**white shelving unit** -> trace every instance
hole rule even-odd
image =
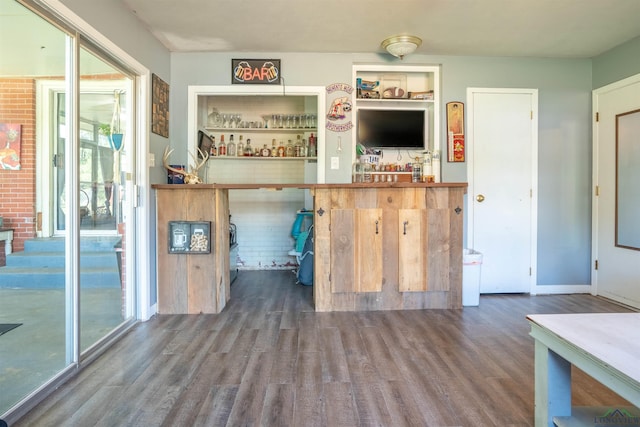
[[[428,118],[425,125],[426,147],[431,150],[441,150],[440,135],[440,66],[389,66],[357,64],[353,66],[353,85],[356,91],[353,101],[353,110],[356,117],[359,108],[375,108],[396,109],[400,110],[413,109],[425,111]],[[380,82],[377,90],[380,96],[378,99],[366,98],[367,94],[361,94],[357,87],[357,79]],[[384,91],[392,87],[400,87],[404,90],[403,98],[384,98]],[[355,148],[357,144],[357,127],[354,125],[352,136],[354,155],[355,160]],[[423,95],[426,99],[409,99],[409,95],[418,93],[429,93],[429,95]]]
[[[244,144],[249,138],[253,148],[271,147],[273,138],[279,146],[281,141],[286,145],[289,138],[295,144],[297,135],[307,139],[312,132],[316,138],[317,157],[234,157],[226,156],[212,157],[208,162],[204,174],[205,182],[245,184],[266,183],[325,183],[325,130],[324,115],[326,91],[324,86],[292,87],[255,85],[248,86],[230,85],[226,86],[191,86],[188,90],[188,130],[189,152],[196,152],[198,129],[214,136],[219,144],[221,134],[225,134],[225,143],[229,143],[229,135],[234,134],[234,141],[237,145],[242,134]],[[281,191],[255,190],[229,190],[229,203],[232,222],[237,225],[238,253],[238,269],[291,269],[295,258],[288,255],[295,243],[291,235],[291,228],[298,209],[314,207],[309,190],[286,188]],[[316,118],[315,127],[275,128],[270,125],[265,128],[264,117],[274,114],[313,114]],[[241,113],[242,120],[255,126],[221,127],[215,124],[210,125],[208,118],[214,108],[220,113]]]

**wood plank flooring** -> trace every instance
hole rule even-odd
[[[532,313],[625,312],[625,308],[588,295],[546,296],[505,295],[483,296],[479,307],[468,307],[461,310],[429,310],[315,313],[312,306],[312,288],[294,284],[294,275],[287,271],[265,272],[242,271],[231,290],[231,301],[221,315],[162,315],[135,327],[109,351],[42,402],[14,426],[518,426],[533,426],[534,402],[534,345],[525,316]],[[629,405],[625,401],[577,369],[573,376],[573,405]]]

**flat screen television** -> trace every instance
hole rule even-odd
[[[380,109],[358,108],[356,116],[356,134],[357,142],[368,148],[424,150],[425,145],[426,111],[415,109],[410,110],[392,109]]]

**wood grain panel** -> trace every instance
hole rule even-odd
[[[332,302],[332,292],[330,279],[331,265],[331,239],[330,235],[331,219],[331,191],[326,189],[315,189],[312,193],[314,197],[314,282],[313,290],[315,310],[322,312],[331,310]]]
[[[426,209],[400,209],[398,212],[397,232],[399,237],[398,251],[399,265],[399,284],[398,288],[400,292],[427,291],[427,281],[426,272],[427,254],[423,232],[426,225]]]
[[[383,221],[381,209],[356,209],[355,248],[355,263],[350,266],[351,270],[355,267],[356,274],[355,278],[355,292],[380,292],[382,287],[382,267]]]
[[[354,266],[356,261],[355,242],[354,243],[355,231],[355,213],[353,209],[331,209],[330,214],[331,220],[330,243],[331,251],[330,255],[331,285],[331,292],[336,293],[352,292],[356,291],[355,284],[356,279]]]

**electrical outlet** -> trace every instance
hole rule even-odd
[[[331,169],[339,169],[339,157],[331,157]]]

